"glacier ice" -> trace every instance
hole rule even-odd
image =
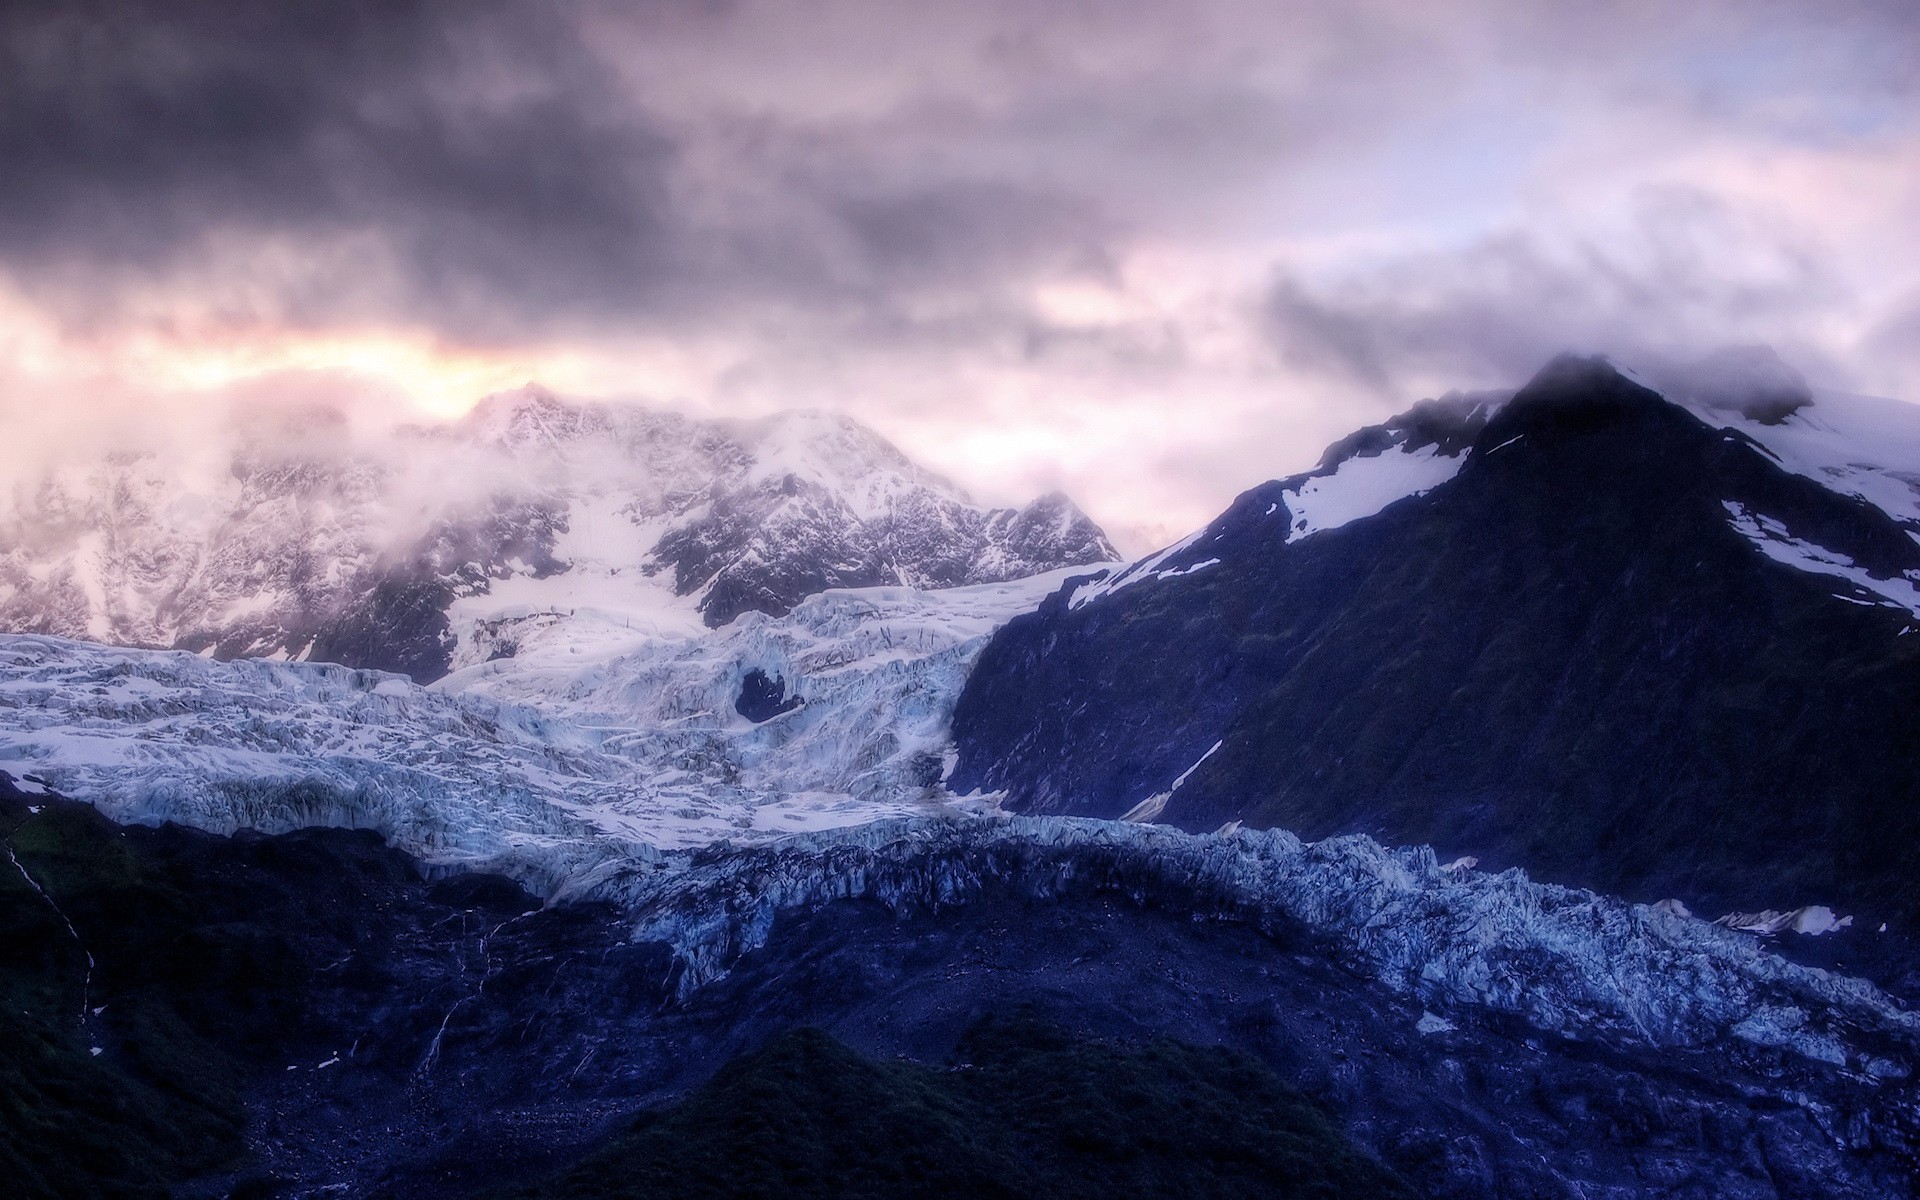
[[[1059,586],[1066,571],[1022,581],[927,592],[901,587],[820,593],[781,619],[753,613],[704,637],[641,637],[608,656],[593,617],[552,622],[529,637],[515,658],[473,665],[427,688],[394,674],[322,664],[244,660],[220,663],[182,652],[121,649],[37,635],[0,636],[0,769],[34,777],[125,822],[173,821],[225,834],[244,827],[273,833],[310,825],[369,828],[432,865],[498,869],[547,894],[668,848],[816,829],[926,811],[946,802],[939,785],[949,716],[971,662],[995,627]],[[733,709],[743,678],[755,668],[783,677],[807,703],[758,726]]]
[[[1329,941],[1349,965],[1432,1011],[1486,1010],[1519,1016],[1540,1029],[1662,1046],[1698,1046],[1729,1037],[1838,1065],[1887,1059],[1886,1073],[1909,1069],[1920,1044],[1920,1020],[1867,982],[1793,964],[1747,937],[1657,906],[1631,904],[1580,889],[1537,883],[1517,869],[1495,874],[1442,866],[1430,848],[1389,849],[1360,834],[1307,843],[1280,829],[1194,835],[1163,827],[1078,818],[994,816],[886,820],[757,845],[684,853],[602,881],[599,889],[635,912],[635,938],[669,944],[678,959],[683,996],[723,976],[734,960],[766,943],[781,914],[836,900],[871,899],[904,914],[966,903],[995,888],[1041,899],[1101,890],[1215,919],[1244,921],[1263,928],[1303,926]]]
[[[683,995],[723,976],[738,957],[766,943],[782,914],[839,899],[874,900],[904,913],[966,903],[995,888],[1043,898],[1104,889],[1206,918],[1312,931],[1353,967],[1446,1021],[1475,1009],[1517,1016],[1543,1029],[1677,1047],[1729,1039],[1893,1079],[1912,1072],[1920,1022],[1866,982],[1793,965],[1753,939],[1677,912],[1437,861],[1430,849],[1389,849],[1358,835],[1308,844],[1288,833],[1227,827],[1210,836],[1117,821],[1015,817],[957,804],[942,788],[950,713],[971,662],[996,626],[1063,586],[1073,569],[1012,583],[933,591],[896,587],[821,592],[779,619],[753,613],[706,635],[612,638],[601,614],[558,614],[520,629],[514,657],[471,664],[428,688],[391,674],[314,663],[216,662],[182,652],[127,650],[34,635],[0,636],[0,770],[32,776],[125,822],[177,821],[217,832],[326,825],[370,828],[433,866],[498,869],[548,897],[610,899],[630,911],[634,937],[671,946]],[[805,703],[757,725],[734,711],[741,682],[754,670],[780,677]]]

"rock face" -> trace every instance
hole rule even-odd
[[[1650,900],[1677,895],[1697,910],[1792,908],[1815,902],[1920,920],[1920,810],[1911,801],[1920,761],[1920,555],[1912,485],[1875,464],[1907,427],[1872,409],[1889,434],[1840,445],[1833,431],[1860,411],[1840,398],[1767,420],[1706,420],[1594,360],[1560,359],[1504,405],[1456,399],[1351,439],[1314,473],[1253,488],[1204,531],[1119,573],[1086,578],[1004,627],[981,657],[956,710],[954,789],[1002,790],[1015,810],[1145,818],[1203,830],[1236,820],[1316,837],[1360,831]]]
[[[1100,530],[1063,496],[1047,495],[1023,509],[986,509],[854,421],[819,413],[788,414],[757,421],[710,421],[610,404],[570,403],[533,387],[489,398],[458,423],[375,438],[350,436],[339,417],[320,413],[235,430],[232,448],[195,465],[178,454],[124,454],[51,472],[0,511],[0,629],[244,656],[307,658],[436,678],[456,663],[501,650],[487,623],[588,607],[663,632],[696,633],[752,610],[780,616],[805,597],[829,588],[902,585],[926,588],[995,582],[1117,557]]]

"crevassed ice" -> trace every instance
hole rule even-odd
[[[704,638],[646,638],[613,656],[576,654],[604,632],[560,620],[531,635],[517,658],[471,666],[425,689],[393,674],[321,664],[211,661],[180,652],[126,650],[42,636],[0,636],[0,769],[33,775],[125,822],[175,821],[222,833],[245,827],[274,832],[315,825],[371,828],[426,862],[499,869],[545,892],[591,884],[597,873],[662,849],[820,829],[936,809],[949,720],[970,663],[999,623],[1038,604],[1070,571],[1015,582],[931,592],[894,587],[821,593],[779,620],[752,613]],[[734,711],[743,677],[753,669],[781,678],[804,704],[759,726]]]
[[[1121,890],[1142,902],[1255,924],[1284,919],[1324,933],[1363,972],[1430,1009],[1480,1008],[1519,1015],[1539,1028],[1670,1046],[1694,1046],[1727,1036],[1780,1047],[1829,1064],[1859,1063],[1881,1038],[1894,1040],[1911,1063],[1920,1051],[1920,1020],[1864,981],[1789,963],[1752,938],[1653,906],[1635,905],[1579,889],[1536,883],[1516,869],[1496,874],[1441,867],[1430,848],[1389,849],[1360,834],[1307,843],[1282,830],[1190,834],[1164,827],[1074,818],[992,818],[891,821],[815,834],[676,865],[664,863],[608,879],[603,888],[633,910],[637,938],[669,944],[679,962],[682,995],[724,976],[739,956],[766,944],[782,913],[845,897],[877,900],[902,913],[968,903],[990,886],[1052,897],[1077,887]],[[1099,860],[1097,872],[1078,869],[1088,857]]]

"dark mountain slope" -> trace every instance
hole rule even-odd
[[[979,1167],[1010,1189],[1097,1177],[1223,1194],[1340,1194],[1343,1178],[1388,1194],[1379,1161],[1424,1195],[1439,1197],[1714,1196],[1765,1198],[1911,1196],[1919,1113],[1905,1065],[1874,1061],[1877,1076],[1739,1036],[1658,1048],[1608,1036],[1565,1036],[1467,1005],[1435,1024],[1415,998],[1380,985],[1301,925],[1228,919],[1143,858],[1098,847],[919,863],[924,897],[898,905],[855,899],[785,910],[727,976],[677,1000],[670,948],[632,940],[632,921],[601,905],[544,906],[501,879],[461,874],[434,881],[365,831],[313,830],[270,838],[113,826],[84,805],[15,792],[0,773],[0,830],[18,865],[0,894],[0,993],[24,1015],[0,1040],[0,1150],[12,1196],[459,1197],[550,1177],[644,1195],[653,1166],[684,1183],[658,1155],[660,1131],[687,1157],[722,1168],[711,1187],[751,1189],[771,1163],[856,1164],[878,1181]],[[865,1114],[883,1141],[861,1141],[782,1103],[797,1094]],[[708,860],[766,885],[780,878],[779,857],[719,849]],[[1905,1062],[1911,1043],[1855,1032]],[[974,1154],[1013,1141],[1018,1162]],[[799,1027],[821,1028],[853,1053],[831,1048]],[[955,1119],[931,1132],[917,1119],[928,1111]]]
[[[1137,1048],[1081,1039],[1039,1021],[987,1020],[968,1032],[949,1067],[865,1059],[818,1030],[796,1030],[723,1069],[714,1079],[676,1106],[644,1115],[629,1132],[546,1184],[501,1194],[526,1200],[621,1200],[646,1197],[1026,1197],[1245,1197],[1389,1200],[1416,1194],[1391,1172],[1352,1146],[1316,1107],[1246,1055],[1158,1040]]]
[[[1558,359],[1483,426],[1456,477],[1376,515],[1290,542],[1289,480],[1257,487],[1141,581],[1072,607],[1069,588],[1003,629],[982,656],[957,709],[955,789],[1007,789],[1014,809],[1115,816],[1170,791],[1156,819],[1198,830],[1232,820],[1287,827],[1309,837],[1359,830],[1650,900],[1674,893],[1705,907],[1843,902],[1866,911],[1920,917],[1920,637],[1902,636],[1920,618],[1841,578],[1777,561],[1802,540],[1888,580],[1920,567],[1920,548],[1881,510],[1782,470],[1755,442],[1709,425],[1596,361]]]

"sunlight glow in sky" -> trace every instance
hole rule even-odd
[[[1627,0],[1575,6],[1525,0],[1028,4],[728,3],[299,3],[252,8],[171,2],[7,11],[0,27],[0,417],[20,444],[53,454],[140,407],[336,387],[401,419],[457,415],[485,393],[529,382],[716,415],[812,406],[851,413],[992,502],[1064,487],[1133,550],[1184,532],[1259,480],[1310,466],[1328,440],[1447,388],[1517,384],[1556,350],[1688,355],[1729,341],[1769,343],[1817,383],[1920,400],[1920,7],[1888,0]]]

